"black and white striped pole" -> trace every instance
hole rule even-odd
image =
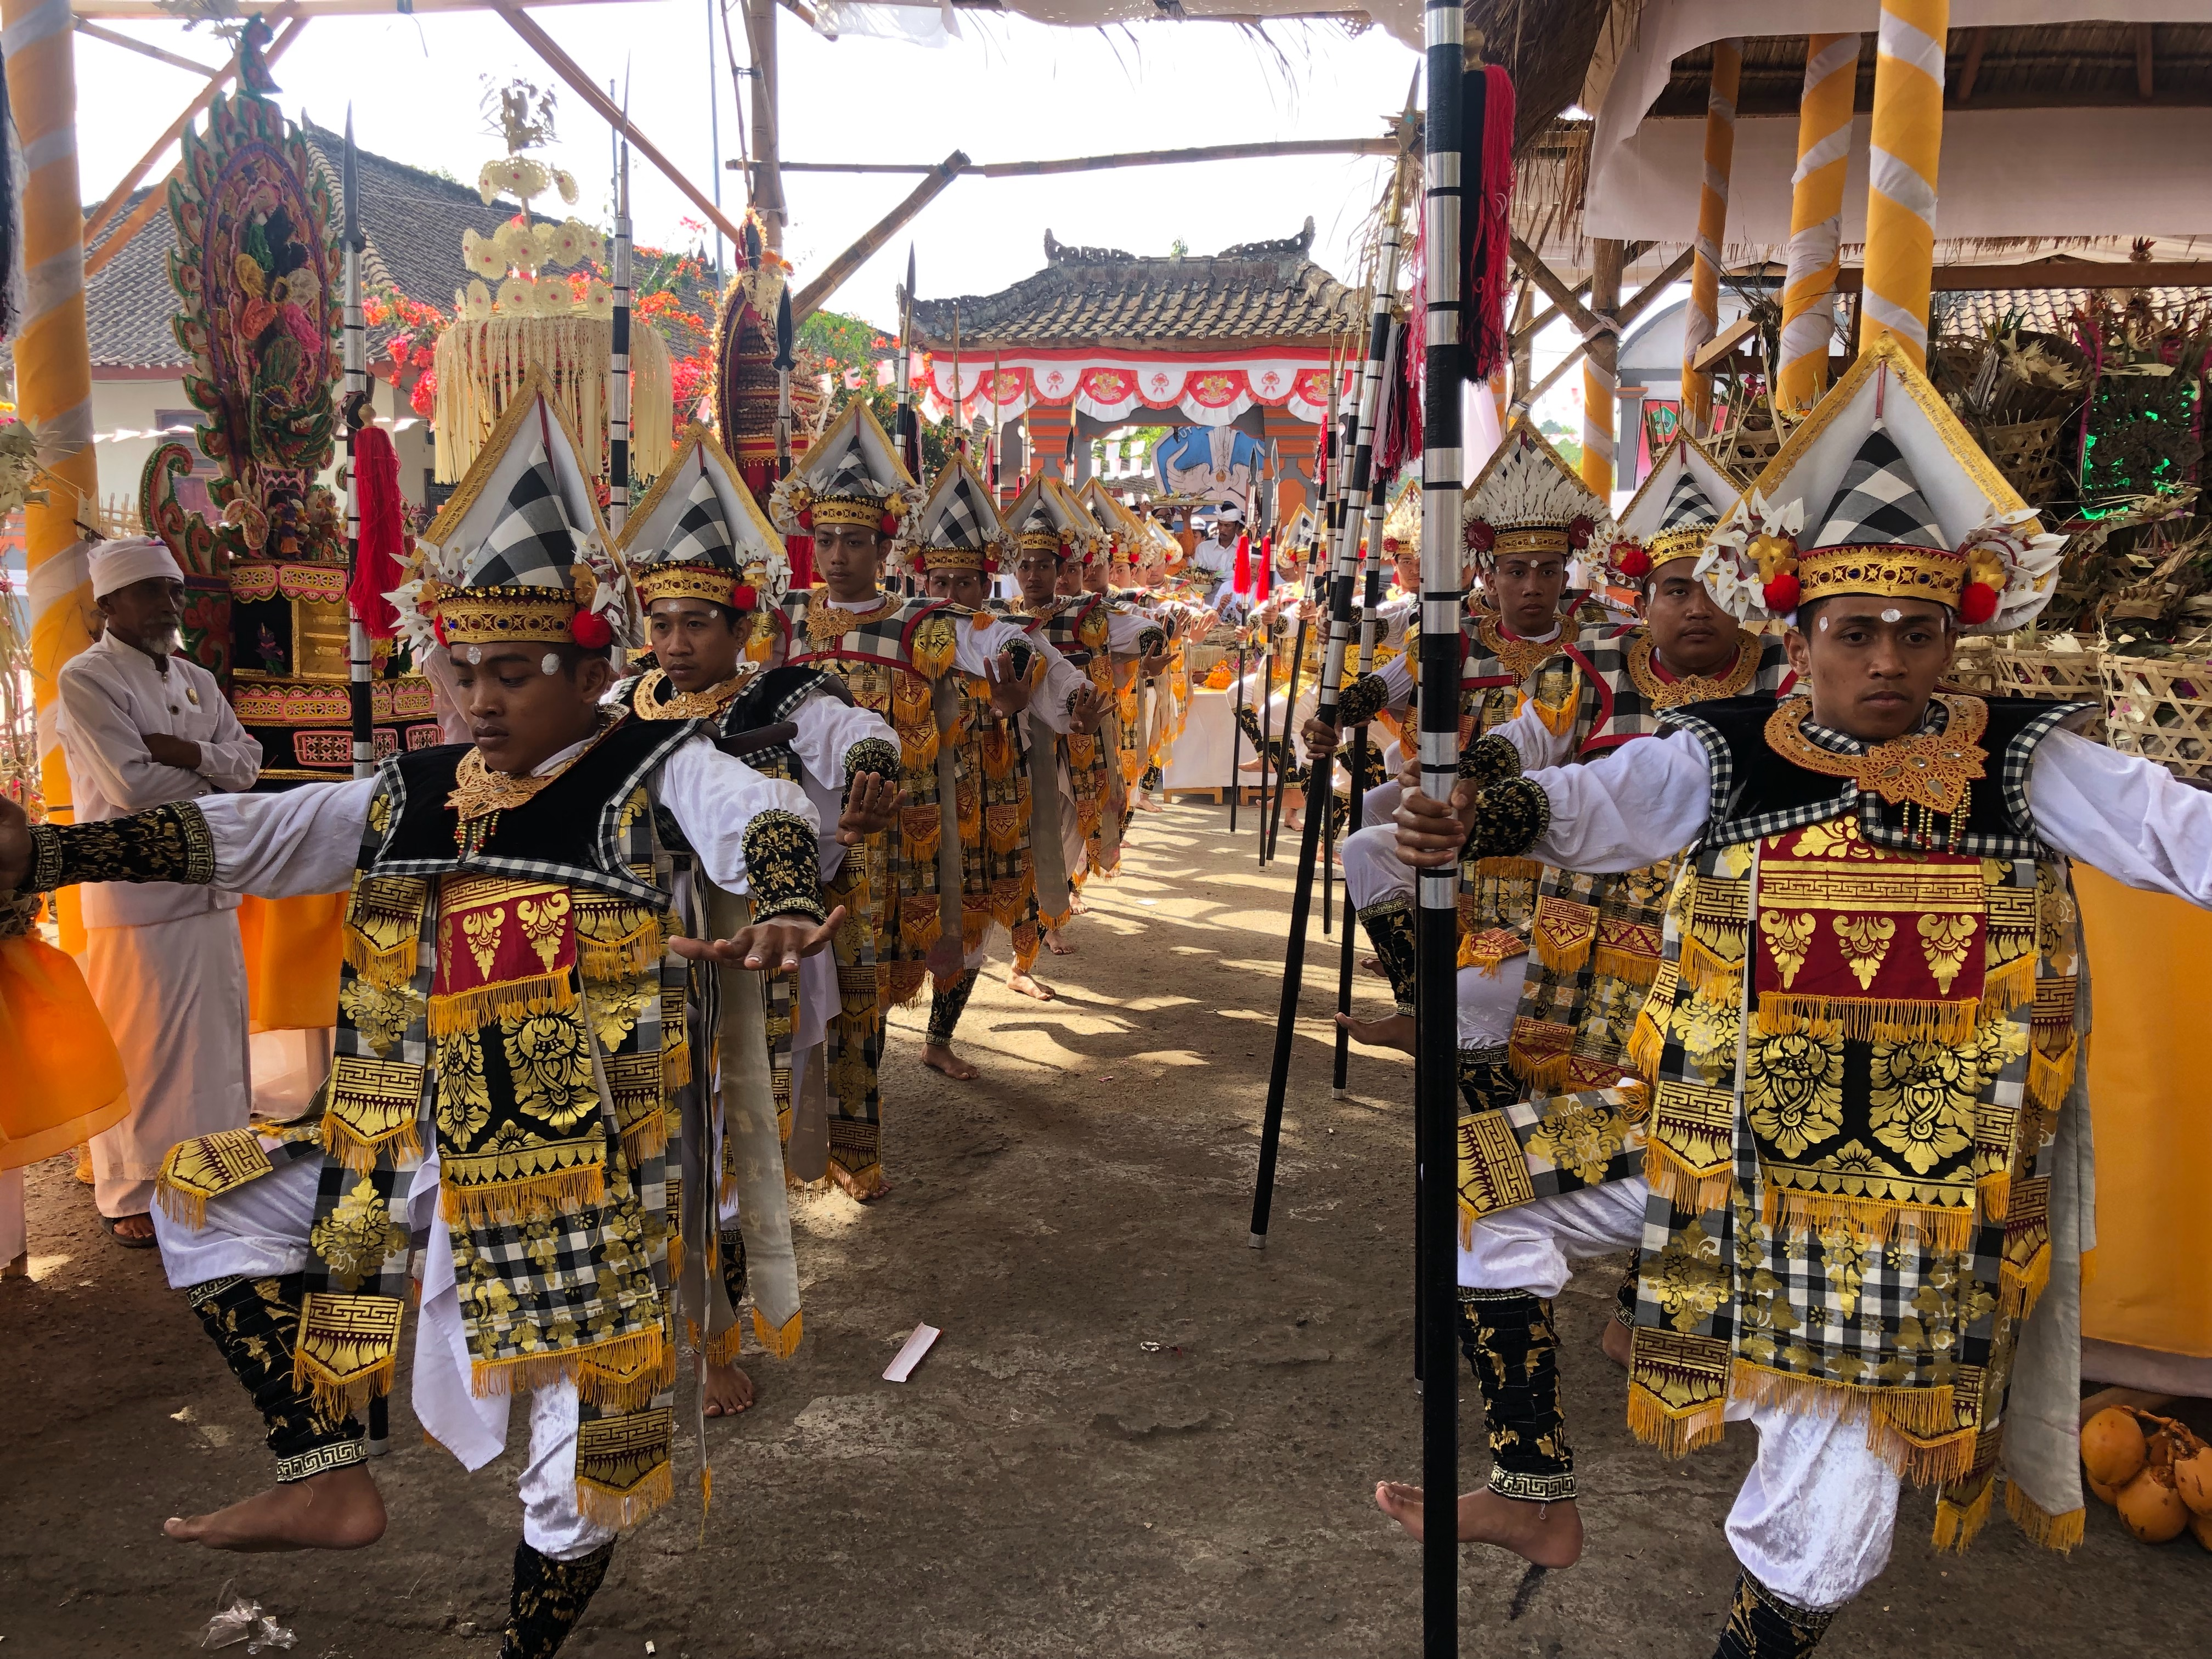
[[[1462,209],[1464,25],[1460,0],[1426,0],[1425,16],[1427,102],[1425,163],[1427,210],[1425,335],[1425,362],[1418,750],[1422,793],[1448,800],[1457,777],[1459,724],[1462,445]],[[1456,918],[1457,863],[1417,875],[1416,1097],[1420,1351],[1435,1360],[1423,1367],[1423,1480],[1431,1523],[1425,1528],[1423,1553],[1424,1659],[1457,1659],[1457,1544],[1455,1524],[1458,1472],[1456,1339]]]
[[[632,242],[629,195],[629,147],[626,138],[619,148],[617,172],[617,194],[611,265],[613,300],[610,366],[609,425],[608,528],[618,536],[625,524],[629,503],[631,386],[629,358],[632,289]]]
[[[1369,338],[1358,395],[1355,443],[1340,447],[1351,451],[1334,507],[1329,635],[1317,693],[1317,717],[1323,724],[1335,725],[1339,690],[1350,635],[1352,592],[1358,562],[1358,536],[1364,519],[1382,382],[1382,366],[1390,325],[1398,261],[1397,227],[1401,194],[1395,178],[1372,289]],[[1305,950],[1325,808],[1333,792],[1334,751],[1313,758],[1267,1095],[1249,1240],[1253,1248],[1264,1248],[1269,1219],[1289,1069],[1303,978]]]

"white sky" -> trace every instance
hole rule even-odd
[[[958,147],[976,161],[1012,161],[1280,138],[1371,137],[1403,106],[1417,57],[1376,28],[1349,41],[1337,30],[1272,25],[1288,64],[1227,24],[1152,22],[1111,32],[1051,27],[1010,15],[959,15],[964,38],[938,50],[853,36],[828,42],[778,9],[786,160],[931,162]],[[994,291],[1041,267],[1047,228],[1063,242],[1161,254],[1178,235],[1196,252],[1296,233],[1309,213],[1316,220],[1316,257],[1350,280],[1352,235],[1381,189],[1381,161],[1346,156],[1221,163],[1036,179],[961,179],[846,284],[831,304],[887,325],[911,237],[922,297]],[[444,14],[317,19],[274,68],[284,109],[337,129],[350,100],[362,147],[418,166],[443,167],[467,181],[503,146],[482,130],[479,76],[554,79],[520,37],[493,15]],[[716,174],[709,108],[720,106],[721,160],[739,154],[735,100],[719,35],[708,55],[709,0],[631,0],[630,3],[546,8],[533,15],[572,58],[603,82],[630,76],[630,112],[639,128],[710,195]],[[77,35],[82,194],[98,201],[198,89],[184,70]],[[793,175],[785,180],[793,217],[786,248],[802,281],[877,221],[920,181],[915,176]],[[605,214],[611,201],[609,127],[562,86],[557,161],[579,177],[583,216]],[[633,217],[641,242],[688,246],[682,219],[701,217],[674,186],[633,155]],[[212,64],[222,43],[169,23],[126,22],[118,30]],[[741,174],[723,172],[722,202],[734,221],[744,204]]]

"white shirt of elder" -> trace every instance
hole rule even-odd
[[[64,665],[58,678],[59,714],[57,726],[67,764],[76,822],[103,822],[161,805],[247,790],[257,781],[263,758],[261,744],[244,730],[212,674],[179,655],[157,661],[140,649],[106,635]],[[237,895],[183,884],[97,883],[81,889],[86,926],[105,927],[169,921],[238,907]],[[157,733],[193,741],[201,750],[197,770],[154,762],[144,739]]]

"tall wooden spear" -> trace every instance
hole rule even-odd
[[[1334,532],[1329,640],[1318,690],[1317,717],[1325,724],[1336,725],[1338,696],[1350,635],[1352,589],[1357,566],[1357,543],[1371,477],[1376,425],[1382,396],[1382,369],[1397,274],[1402,192],[1394,174],[1372,290],[1369,336],[1358,405],[1356,444],[1339,446],[1351,451],[1341,500],[1333,504]],[[1268,1088],[1249,1240],[1254,1248],[1264,1248],[1270,1212],[1291,1055],[1297,1020],[1323,811],[1308,810],[1304,830]],[[1309,786],[1309,804],[1328,801],[1333,787],[1334,753],[1314,757]]]
[[[787,280],[780,292],[775,325],[775,356],[773,362],[778,375],[778,409],[776,429],[776,477],[779,481],[789,474],[793,459],[793,418],[791,378],[795,364],[795,337],[789,283]]]
[[[357,161],[349,106],[345,132],[341,183],[344,200],[342,237],[344,289],[342,353],[342,410],[346,447],[345,528],[349,588],[359,572],[362,511],[358,466],[358,432],[369,418],[362,263],[366,241],[359,216]],[[375,770],[371,649],[366,619],[355,605],[349,618],[349,708],[350,719],[352,775],[357,778],[370,776]]]
[[[1467,110],[1463,16],[1458,0],[1425,0],[1426,111],[1425,368],[1418,750],[1424,795],[1447,800],[1456,781],[1458,754],[1462,451],[1461,388],[1464,376],[1462,228],[1463,114]],[[1455,1504],[1458,1481],[1457,1386],[1456,1184],[1458,1096],[1456,1079],[1456,863],[1418,872],[1416,922],[1417,1287],[1423,1367],[1423,1478],[1440,1518]],[[1441,1525],[1424,1529],[1424,1659],[1457,1659],[1457,1546],[1455,1527]]]
[[[631,387],[629,356],[632,289],[632,240],[629,194],[629,144],[625,139],[618,151],[612,266],[613,301],[609,409],[609,499],[607,517],[610,531],[618,533],[626,521],[629,495]]]

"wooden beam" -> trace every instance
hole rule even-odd
[[[1632,325],[1688,269],[1695,250],[1686,249],[1638,291],[1633,298],[1621,304],[1617,314],[1623,337]],[[1564,358],[1523,396],[1513,401],[1525,407],[1533,407],[1533,403],[1582,360],[1588,341],[1578,342]]]
[[[116,185],[86,222],[83,237],[88,248],[169,146],[177,143],[191,123],[239,72],[235,53],[231,62],[212,74],[184,112]],[[289,0],[276,15],[287,25],[264,53],[264,61],[273,63],[305,25],[305,21],[293,17],[297,0]],[[94,274],[88,264],[86,275]]]
[[[1588,335],[1598,328],[1597,319],[1579,298],[1577,291],[1553,272],[1520,236],[1515,234],[1510,240],[1510,250],[1514,263],[1553,302],[1555,308],[1574,325],[1579,334]]]
[[[1957,84],[1956,103],[1962,106],[1969,103],[1972,96],[1983,58],[1988,32],[1987,27],[1977,27],[1965,30],[1963,61]]]
[[[1757,321],[1747,314],[1732,324],[1698,352],[1691,365],[1695,371],[1711,373],[1732,357],[1740,343],[1757,332]]]
[[[650,142],[550,36],[519,6],[501,1],[491,7],[587,105],[617,130],[734,245],[744,246],[742,230]]]
[[[75,30],[89,37],[204,77],[222,74],[222,70],[193,59],[178,55],[89,21],[81,16],[74,19]]]
[[[1529,341],[1562,315],[1558,306],[1549,306],[1524,325]],[[1622,265],[1630,264],[1650,252],[1656,245],[1650,242],[1632,241],[1625,245],[1622,254]],[[1585,278],[1577,285],[1574,291],[1578,297],[1586,296],[1593,287],[1593,278]],[[1518,350],[1524,343],[1522,330],[1516,330],[1513,335],[1512,348]]]
[[[824,303],[830,295],[893,235],[957,178],[969,161],[963,153],[955,149],[933,173],[890,213],[827,265],[823,271],[793,296],[793,323],[795,327]]]
[[[411,3],[396,4],[394,0],[302,0],[296,11],[303,17],[368,15],[388,17],[399,9],[413,14],[466,12],[496,9],[492,0],[411,0]],[[112,21],[176,21],[179,12],[171,0],[71,0],[70,9],[74,15]],[[599,3],[622,3],[623,0],[529,0],[533,6]],[[251,6],[240,6],[240,11],[251,10]]]
[[[1387,137],[1371,138],[1273,141],[1038,161],[963,165],[960,172],[988,178],[1034,176],[1115,169],[1124,167],[1308,155],[1395,155],[1399,152],[1396,140]],[[815,163],[783,161],[781,170],[794,173],[874,174],[935,174],[944,163]],[[734,168],[740,164],[729,161],[724,165]]]
[[[2008,289],[2178,288],[2212,288],[2212,260],[2149,262],[2052,258],[2023,265],[1963,264],[1934,267],[1931,287],[1937,292],[1981,292]],[[1863,286],[1863,270],[1852,266],[1838,272],[1838,291],[1856,295]]]
[[[2134,27],[2137,90],[2142,101],[2149,102],[2154,99],[2154,29],[2150,23],[2137,23]]]

